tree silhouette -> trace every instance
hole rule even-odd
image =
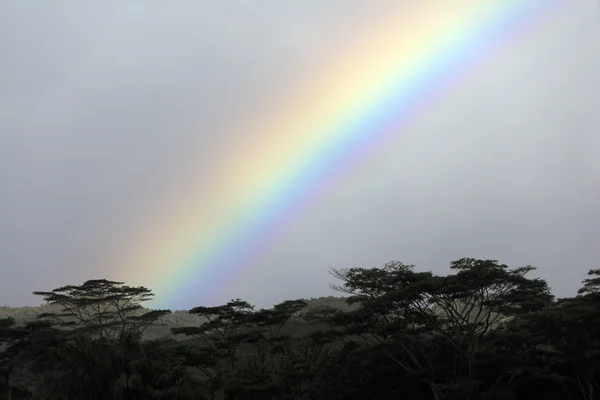
[[[144,287],[135,287],[125,286],[123,282],[118,282],[101,279],[96,280],[89,280],[80,285],[70,285],[58,288],[49,292],[35,291],[34,294],[40,296],[51,305],[58,306],[58,310],[40,314],[38,318],[46,319],[55,323],[62,328],[69,329],[78,334],[85,335],[89,338],[97,337],[114,339],[130,330],[140,336],[148,326],[155,323],[162,316],[168,314],[170,310],[159,310],[143,311],[142,303],[150,300],[153,296],[151,290]]]
[[[441,275],[415,270],[414,266],[392,261],[380,268],[331,269],[330,273],[342,282],[332,286],[350,297],[284,301],[270,308],[257,310],[241,298],[216,307],[197,306],[188,312],[201,318],[204,322],[172,328],[173,337],[148,340],[143,335],[146,329],[169,310],[147,311],[141,304],[153,296],[149,289],[106,280],[94,280],[45,292],[34,292],[49,301],[49,311],[27,325],[17,325],[13,319],[0,319],[0,369],[2,373],[0,399],[127,400],[186,400],[190,399],[265,400],[327,399],[336,400],[389,400],[401,398],[427,400],[524,400],[534,398],[549,400],[596,400],[600,391],[600,270],[590,270],[577,296],[555,300],[544,280],[528,277],[534,267],[511,268],[494,260],[463,258],[450,263],[450,274]]]

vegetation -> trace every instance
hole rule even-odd
[[[448,276],[416,271],[414,267],[393,261],[380,268],[331,269],[330,273],[340,281],[333,288],[345,294],[345,308],[322,305],[316,308],[312,300],[287,300],[269,309],[257,309],[239,298],[217,307],[198,306],[188,311],[204,322],[172,328],[172,336],[148,339],[143,333],[170,315],[168,310],[145,310],[142,305],[153,296],[149,289],[106,280],[93,280],[48,291],[33,292],[50,304],[47,312],[39,314],[37,320],[19,323],[10,317],[0,319],[0,399],[112,400],[181,399],[249,400],[354,399],[475,400],[544,399],[594,400],[600,397],[600,270],[591,270],[577,296],[555,300],[545,280],[530,278],[531,266],[512,269],[493,260],[462,259],[452,262]]]

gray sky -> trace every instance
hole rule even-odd
[[[193,185],[207,192],[217,190],[209,179],[219,161],[219,149],[239,139],[232,125],[259,112],[272,97],[315,68],[364,17],[396,9],[397,2],[328,0],[291,2],[242,0],[213,2],[175,1],[33,2],[9,1],[0,3],[0,304],[19,305],[40,303],[29,293],[94,278],[122,279],[127,274],[107,264],[127,259],[140,226],[151,227],[167,216],[175,194]],[[356,166],[298,218],[294,218],[253,264],[209,297],[199,295],[197,301],[223,302],[236,296],[262,306],[284,299],[330,295],[328,267],[378,266],[393,259],[445,274],[450,261],[465,256],[497,259],[512,266],[535,264],[558,296],[573,295],[589,268],[600,268],[600,111],[600,5],[591,0],[577,0],[538,32],[515,43],[489,67],[473,68],[473,75],[430,110],[382,154]],[[175,308],[196,307],[195,298]],[[149,284],[141,277],[131,285]]]

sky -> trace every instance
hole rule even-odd
[[[226,173],[278,153],[277,138],[264,142],[255,120],[277,120],[285,110],[280,106],[300,91],[318,100],[323,94],[316,77],[334,77],[341,72],[336,64],[371,25],[376,29],[379,18],[402,17],[416,2],[386,1],[306,0],[295,2],[237,0],[213,2],[172,1],[0,2],[0,304],[15,306],[40,304],[31,292],[102,277],[150,287],[156,294],[156,305],[180,310],[239,297],[259,306],[269,306],[282,300],[333,295],[328,268],[376,267],[394,259],[438,274],[448,274],[450,261],[463,257],[490,258],[515,267],[532,264],[559,297],[574,295],[589,269],[600,267],[600,114],[600,4],[592,0],[567,1],[528,34],[515,35],[496,56],[493,50],[485,63],[471,69],[434,104],[424,106],[411,123],[398,127],[398,135],[373,156],[356,159],[307,202],[276,222],[276,233],[248,243],[262,245],[247,261],[242,251],[236,266],[180,266],[183,255],[155,249],[170,241],[189,243],[171,252],[187,254],[194,239],[193,228],[209,237],[220,221],[229,218],[227,208],[214,205],[235,195],[244,198],[243,188],[261,185],[260,169],[235,190]],[[185,296],[165,283],[175,275],[187,285]],[[293,110],[300,121],[306,108]]]

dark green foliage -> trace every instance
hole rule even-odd
[[[545,281],[527,277],[533,266],[512,269],[495,261],[464,258],[450,263],[451,274],[444,276],[415,271],[415,267],[392,261],[381,268],[354,268],[330,271],[342,282],[334,288],[348,294],[346,308],[316,307],[303,300],[287,300],[269,309],[258,310],[240,298],[218,307],[195,307],[188,312],[202,316],[206,323],[171,329],[177,339],[142,340],[143,331],[169,310],[143,311],[140,304],[152,296],[150,289],[124,286],[121,282],[95,280],[46,292],[37,292],[57,308],[33,323],[18,327],[12,319],[0,319],[0,366],[2,373],[0,399],[9,398],[104,400],[191,399],[238,400],[396,400],[498,400],[545,399],[594,400],[600,398],[600,270],[592,270],[576,297],[554,300]]]
[[[486,383],[479,378],[475,366],[487,339],[487,335],[505,319],[534,312],[549,304],[552,298],[546,283],[540,280],[525,278],[532,266],[511,270],[493,260],[479,260],[464,258],[451,263],[451,268],[456,274],[443,277],[427,273],[414,272],[413,267],[393,262],[380,269],[353,268],[346,270],[333,270],[332,274],[343,281],[343,285],[334,288],[350,294],[349,302],[360,302],[362,309],[342,316],[336,322],[345,328],[343,335],[350,336],[357,335],[367,343],[386,349],[387,356],[408,373],[430,386],[435,398],[450,397],[470,398],[478,391],[485,390]],[[445,366],[431,355],[443,348],[446,360],[453,360]],[[432,379],[443,375],[440,369],[449,371],[443,379],[437,380]]]
[[[52,351],[55,361],[51,372],[45,374],[37,394],[40,398],[47,399],[61,398],[65,399],[176,399],[193,398],[193,389],[186,380],[184,367],[167,341],[161,340],[142,342],[139,336],[126,334],[113,341],[105,339],[94,339],[90,340],[83,338],[81,342],[68,342]]]
[[[50,292],[38,291],[32,293],[40,296],[51,305],[57,306],[58,310],[42,314],[38,317],[54,323],[59,327],[70,330],[78,335],[86,335],[89,339],[97,337],[114,339],[128,331],[134,331],[141,334],[145,329],[163,315],[170,313],[170,310],[154,310],[140,314],[143,302],[150,300],[153,296],[152,292],[144,287],[129,287],[120,282],[101,280],[88,280],[81,285],[70,285],[55,289]]]

